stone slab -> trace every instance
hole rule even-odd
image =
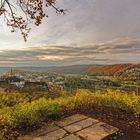
[[[44,140],[40,137],[36,137],[38,138],[34,138],[33,140]]]
[[[118,128],[111,126],[105,123],[99,121],[95,119],[84,116],[84,115],[77,114],[63,119],[57,122],[57,121],[53,123],[49,124],[44,123],[42,127],[38,130],[34,132],[33,132],[29,135],[24,136],[20,139],[18,140],[79,140],[83,139],[90,140],[100,140],[108,136],[117,132],[118,132]]]
[[[75,114],[77,115],[73,115],[69,117],[63,119],[57,122],[55,122],[55,124],[61,127],[63,127],[76,122],[87,118],[86,116],[79,114]]]
[[[54,131],[47,134],[41,137],[41,136],[39,140],[57,140],[67,136],[68,135],[67,132],[64,130],[63,129],[58,129],[59,130]],[[33,139],[33,140],[36,140],[36,139]],[[37,140],[38,140],[38,139]]]
[[[80,138],[72,134],[68,136],[65,136],[67,137],[60,139],[63,140],[80,140]]]
[[[117,128],[101,122],[99,123],[98,123],[92,126],[82,130],[76,133],[78,135],[81,137],[82,137],[87,140],[100,140],[107,136],[108,136],[117,132],[118,130]]]
[[[21,137],[17,140],[42,140],[41,136],[45,135],[50,132],[57,131],[55,130],[61,129],[53,123],[48,123],[50,124],[45,124],[39,129],[33,132],[27,136]]]
[[[48,133],[56,130],[60,128],[53,123],[51,123],[49,124],[43,125],[43,126],[32,134],[35,136],[40,136],[44,135]]]
[[[33,140],[33,138],[28,136],[22,136],[24,137],[19,137],[18,140]],[[39,139],[38,138],[38,140],[39,140]]]
[[[74,123],[63,128],[66,130],[70,132],[71,133],[73,133],[83,129],[90,126],[95,124],[99,122],[98,120],[90,118],[87,118],[87,119],[80,121],[76,123]]]

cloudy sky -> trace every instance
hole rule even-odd
[[[22,37],[17,33],[11,33],[8,27],[6,27],[1,17],[0,22],[0,65],[3,66],[48,66],[57,65],[90,64],[103,64],[126,63],[140,63],[140,0],[58,0],[57,6],[63,8],[68,9],[67,14],[65,15],[58,16],[52,9],[48,9],[49,18],[43,21],[42,25],[39,27],[34,27],[32,24],[32,29],[29,35],[28,41],[25,43]]]

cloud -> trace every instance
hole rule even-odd
[[[31,46],[38,46],[54,44],[59,45],[72,46],[72,44],[83,45],[89,44],[93,44],[106,41],[118,37],[122,37],[127,36],[136,38],[140,38],[140,27],[139,29],[140,21],[140,0],[83,0],[59,0],[56,6],[64,8],[68,10],[66,15],[59,16],[50,8],[45,11],[49,14],[49,18],[43,21],[40,27],[36,27],[32,24],[30,25],[32,29],[29,35],[28,42],[25,44],[22,37],[19,32],[12,34],[6,26],[4,26],[3,20],[0,19],[2,26],[0,34],[0,49],[7,49],[11,48],[12,49],[23,48]]]
[[[6,50],[0,51],[0,64],[3,65],[4,63],[8,65],[10,64],[19,65],[17,64],[30,65],[62,65],[81,64],[85,64],[92,63],[101,64],[116,63],[135,62],[139,62],[140,58],[140,43],[138,40],[130,38],[117,38],[110,41],[103,43],[95,44],[83,45],[75,46],[51,45],[47,46],[47,45],[36,47],[32,47],[21,49],[10,50]]]

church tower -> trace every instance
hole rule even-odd
[[[11,78],[13,75],[13,69],[11,67],[10,74]]]

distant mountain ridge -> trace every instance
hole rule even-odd
[[[20,70],[24,70],[28,71],[26,70],[30,71],[43,72],[49,72],[54,73],[52,72],[63,74],[81,74],[86,72],[88,68],[92,66],[93,65],[73,65],[69,66],[59,66],[45,67],[21,67],[17,68]]]
[[[39,67],[30,66],[20,67],[14,67],[11,69],[15,70],[20,70],[32,72],[45,72],[52,73],[67,74],[82,74],[87,73],[87,69],[90,67],[95,66],[100,66],[98,65],[94,65],[90,64],[92,65],[78,65],[62,66],[58,66],[46,67],[48,66],[44,67],[46,66],[42,67],[43,66]],[[10,67],[6,68],[7,67],[3,68],[5,67],[1,68],[0,69],[0,70],[4,70],[2,72],[6,71],[4,72],[6,72],[10,70],[11,68]]]
[[[78,65],[64,66],[60,66],[44,67],[34,67],[30,66],[24,67],[14,67],[11,69],[16,70],[20,70],[32,72],[46,72],[51,73],[68,74],[88,74],[92,73],[96,74],[105,75],[115,76],[119,77],[125,74],[128,75],[128,73],[131,73],[133,75],[132,73],[137,73],[138,76],[140,73],[140,64],[121,64],[105,65],[96,65],[89,64],[91,65]],[[8,70],[9,72],[11,68],[9,67],[2,67],[0,70],[1,74],[7,72]]]

